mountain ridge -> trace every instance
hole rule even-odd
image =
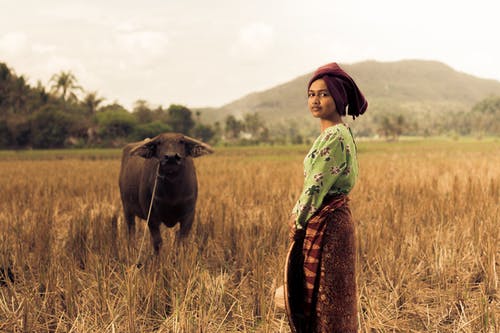
[[[367,114],[374,113],[380,114],[396,111],[404,114],[408,112],[427,112],[438,109],[444,112],[455,111],[468,111],[474,104],[491,95],[500,95],[500,81],[481,78],[456,70],[444,63],[438,61],[428,60],[409,59],[391,62],[383,62],[371,60],[348,64],[340,64],[353,78],[368,100],[369,105]],[[211,122],[221,121],[229,115],[240,117],[247,113],[258,113],[266,122],[273,123],[284,121],[291,117],[299,122],[304,121],[309,122],[311,117],[307,111],[306,87],[308,80],[312,76],[312,72],[297,77],[289,81],[268,89],[247,94],[242,97],[217,108],[209,108],[199,109],[202,113],[203,120]]]

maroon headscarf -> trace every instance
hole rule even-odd
[[[351,115],[353,119],[362,114],[366,111],[368,104],[365,98],[352,78],[335,62],[320,67],[314,72],[313,76],[310,80],[308,86],[308,90],[313,82],[319,79],[323,79],[325,82],[330,93],[334,100],[337,111],[341,116],[346,116],[346,106],[347,108],[347,114]]]

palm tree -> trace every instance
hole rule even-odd
[[[69,100],[76,100],[78,99],[75,93],[78,90],[82,90],[81,86],[77,85],[77,80],[75,76],[69,71],[61,71],[59,74],[55,74],[51,77],[50,82],[52,82],[51,91],[57,95],[59,95],[63,102],[64,108],[66,107],[66,102]]]
[[[94,115],[97,110],[99,106],[105,99],[97,96],[97,92],[95,91],[93,92],[88,92],[84,98],[83,103],[83,104],[87,109],[89,113],[89,114]]]

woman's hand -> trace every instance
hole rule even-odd
[[[289,219],[288,223],[289,229],[289,237],[290,241],[299,240],[299,239],[303,239],[305,235],[305,230],[303,229],[297,229],[296,224],[296,215],[292,214]]]
[[[294,239],[295,234],[296,230],[296,215],[294,214],[292,214],[289,219],[288,221],[289,233],[289,237],[290,241],[293,241]]]

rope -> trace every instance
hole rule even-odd
[[[147,225],[144,231],[142,239],[137,258],[136,263],[137,264],[139,264],[139,261],[147,231],[148,231],[149,227],[149,222],[153,204],[154,198],[156,194],[157,183],[158,181],[159,175],[159,171],[160,163],[158,163],[154,185],[152,193],[148,212],[147,219],[146,221]]]

